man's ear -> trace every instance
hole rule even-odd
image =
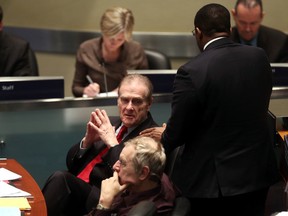
[[[142,169],[142,170],[139,176],[139,179],[143,181],[144,180],[148,178],[149,178],[150,170],[150,168],[146,166],[145,165]]]
[[[263,11],[261,14],[261,22],[264,17],[266,13]]]
[[[0,31],[2,31],[3,27],[3,21],[0,21]]]
[[[203,37],[202,31],[197,27],[195,28],[196,34],[196,36],[197,34],[199,38],[202,39]]]
[[[154,98],[152,97],[150,102],[148,102],[147,112],[151,110],[150,109],[152,105]]]
[[[232,8],[231,13],[235,21],[235,19],[236,15],[237,17],[235,9],[233,9]]]

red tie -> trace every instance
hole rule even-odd
[[[77,176],[79,178],[88,183],[89,183],[89,177],[92,170],[95,165],[102,162],[102,156],[108,151],[108,147],[106,147],[89,163],[86,166]],[[124,124],[120,129],[118,133],[116,138],[119,143],[122,141],[123,137],[123,136],[127,131],[128,129]]]
[[[128,128],[124,125],[123,124],[119,131],[117,135],[117,140],[119,144],[122,140],[125,133],[127,132]]]

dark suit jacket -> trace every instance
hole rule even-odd
[[[124,146],[123,143],[126,141],[139,135],[139,133],[143,130],[157,125],[153,119],[150,113],[148,113],[148,118],[138,126],[125,137],[120,144],[114,147],[110,148],[108,152],[102,157],[102,163],[97,164],[93,169],[90,175],[90,184],[91,184],[100,188],[102,180],[112,176],[113,174],[113,170],[112,168],[114,164],[118,159],[121,152]],[[102,142],[97,142],[83,155],[79,155],[79,143],[73,146],[69,151],[67,155],[66,161],[67,165],[69,171],[75,175],[78,175],[83,169],[99,152],[103,150],[107,146]],[[117,119],[111,117],[111,122],[117,129],[121,125],[121,121],[118,116]]]
[[[29,50],[30,48],[28,42],[27,42],[22,39],[8,34],[2,31],[0,31],[0,76],[31,76],[33,75],[31,67],[29,60]]]
[[[269,137],[267,114],[272,86],[272,74],[269,62],[265,53],[262,49],[233,43],[230,39],[224,38],[211,43],[206,50],[184,65],[179,68],[175,77],[172,104],[172,113],[161,139],[167,152],[178,146],[185,144],[178,171],[172,178],[174,182],[187,197],[218,197],[219,189],[224,196],[240,194],[266,187],[273,183],[276,179],[277,175],[276,163]]]
[[[277,63],[288,62],[288,36],[284,33],[278,30],[274,29],[264,26],[260,26],[258,34],[257,42],[257,46],[260,47],[265,50],[266,54],[268,55],[270,63]],[[236,27],[232,27],[232,33],[231,37],[234,42],[240,43],[240,39],[239,34]]]

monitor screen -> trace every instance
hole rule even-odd
[[[138,73],[146,76],[149,78],[153,85],[154,90],[152,91],[155,93],[172,93],[174,80],[177,70],[129,70],[128,72],[129,74]]]
[[[272,69],[273,79],[273,86],[288,86],[288,63],[272,63],[271,65]]]

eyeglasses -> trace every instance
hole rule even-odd
[[[196,29],[193,29],[192,31],[192,35],[195,36],[196,32]]]

